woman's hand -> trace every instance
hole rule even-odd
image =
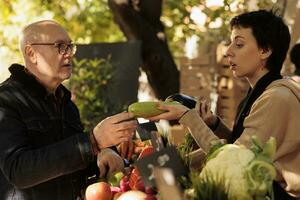
[[[165,105],[160,102],[158,102],[157,105],[158,109],[168,111],[166,112],[161,114],[153,117],[147,118],[152,121],[156,121],[161,119],[168,120],[179,120],[182,116],[185,113],[190,109],[185,106],[180,104],[172,105]]]
[[[212,112],[210,108],[211,108],[211,104],[204,99],[202,98],[200,98],[197,104],[196,109],[199,115],[208,126],[214,126],[217,122],[217,116],[215,116]]]

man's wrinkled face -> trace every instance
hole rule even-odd
[[[39,27],[37,37],[32,40],[29,44],[33,49],[35,57],[35,74],[38,78],[48,80],[53,80],[59,82],[61,82],[71,77],[72,70],[72,64],[71,60],[73,56],[71,52],[64,52],[60,51],[62,46],[71,45],[71,40],[66,31],[62,27],[57,24],[53,23],[48,23]]]

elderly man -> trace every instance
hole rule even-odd
[[[1,84],[0,91],[0,199],[38,200],[81,199],[88,178],[99,172],[96,163],[96,157],[100,168],[100,173],[104,174],[108,167],[110,172],[121,168],[123,160],[115,153],[106,147],[113,146],[130,139],[137,125],[131,113],[121,113],[102,120],[89,134],[84,134],[77,108],[70,98],[71,94],[61,83],[70,77],[72,72],[72,58],[76,49],[66,31],[56,22],[48,20],[33,23],[27,26],[23,31],[20,43],[20,47],[25,61],[25,67],[14,63],[9,69],[11,76]]]

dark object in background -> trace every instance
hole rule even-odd
[[[180,87],[179,78],[179,71],[169,49],[164,27],[160,19],[162,11],[162,0],[108,0],[108,4],[113,14],[114,20],[126,37],[128,41],[133,41],[140,40],[142,43],[141,48],[142,68],[145,72],[155,95],[159,99],[165,99],[170,94],[178,92]]]
[[[139,135],[139,136],[142,141],[149,140],[151,139],[151,132],[153,131],[157,131],[157,127],[156,127],[155,123],[150,121],[150,122],[143,123],[139,123],[137,127],[137,131]]]
[[[105,43],[81,44],[77,44],[77,52],[75,58],[79,60],[84,59],[96,59],[94,58],[102,59],[100,58],[106,59],[110,56],[110,61],[113,66],[113,73],[112,78],[108,84],[107,93],[105,98],[109,99],[109,107],[112,109],[107,112],[107,116],[115,114],[116,110],[122,111],[126,106],[132,103],[137,101],[137,97],[139,84],[138,78],[140,74],[139,67],[141,60],[140,58],[141,54],[141,41],[131,41],[129,42]]]
[[[187,107],[191,109],[195,108],[196,104],[196,100],[194,99],[190,96],[179,93],[178,93],[171,95],[166,98],[166,100],[173,100],[178,102]]]

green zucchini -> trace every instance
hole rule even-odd
[[[137,102],[130,105],[129,104],[128,111],[134,114],[136,118],[141,118],[139,117],[146,118],[147,118],[155,116],[163,113],[167,111],[163,110],[161,110],[157,108],[158,104],[158,102],[151,101],[147,101],[143,102]],[[179,102],[175,101],[172,101],[168,102],[162,102],[162,104],[167,105],[176,105],[180,104]]]

